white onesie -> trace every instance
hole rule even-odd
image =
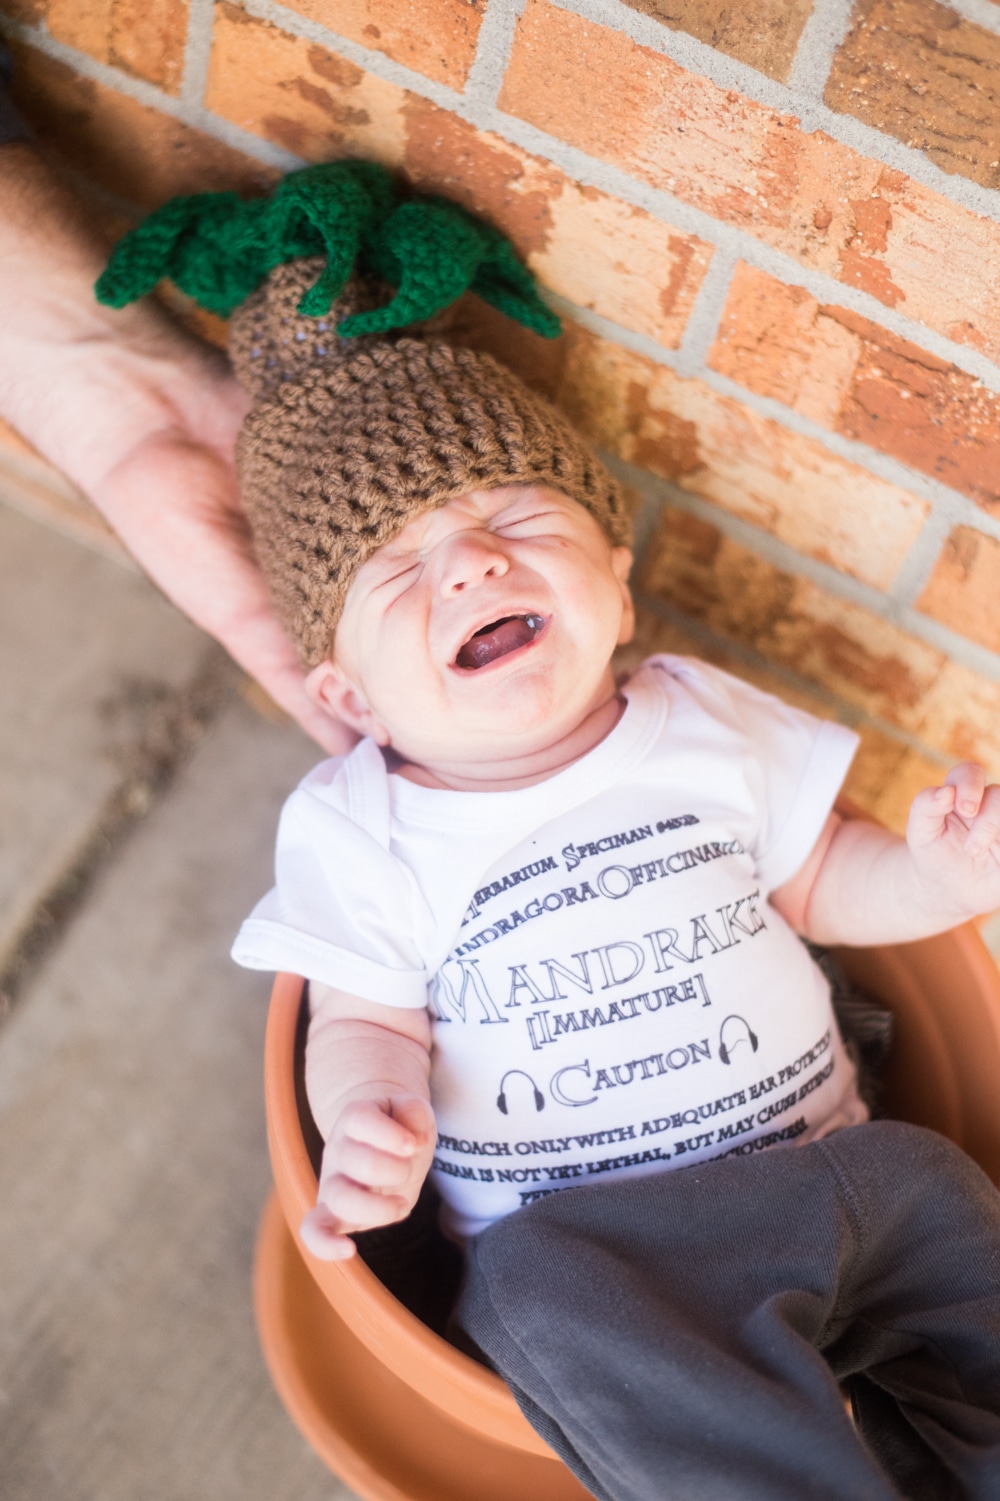
[[[389,1006],[429,1007],[433,1029],[431,1095],[439,1132],[433,1171],[450,1232],[469,1236],[532,1198],[609,1175],[659,1171],[725,1155],[808,1141],[866,1118],[831,1009],[828,985],[799,940],[766,900],[801,867],[822,829],[858,741],[848,729],[809,716],[698,660],[661,656],[648,660],[624,688],[628,704],[614,730],[584,758],[544,782],[517,791],[474,793],[431,790],[391,773],[372,740],[310,772],[284,806],[277,843],[276,885],[241,927],[232,956],[247,967],[291,971]]]

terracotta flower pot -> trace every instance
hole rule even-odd
[[[357,1256],[345,1263],[324,1263],[306,1254],[291,1232],[315,1200],[316,1180],[305,1138],[312,1125],[296,1082],[296,1049],[301,1047],[302,980],[282,974],[274,986],[266,1043],[265,1082],[269,1140],[277,1193],[262,1221],[256,1272],[256,1307],[262,1343],[276,1385],[293,1419],[328,1464],[369,1501],[580,1501],[589,1495],[529,1426],[503,1382],[437,1337],[394,1299]],[[886,1088],[888,1114],[932,1127],[953,1139],[1000,1185],[1000,973],[972,924],[919,943],[869,950],[845,950],[837,956],[848,975],[892,1008],[897,1020]]]

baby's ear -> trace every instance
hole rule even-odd
[[[363,736],[369,736],[382,746],[389,743],[388,731],[375,717],[364,695],[336,662],[328,659],[318,665],[306,676],[305,685],[307,694],[314,704],[336,716]]]
[[[612,569],[621,589],[623,601],[623,615],[617,645],[623,645],[632,640],[635,627],[635,611],[631,592],[628,582],[633,560],[633,555],[630,549],[619,545],[612,550]]]

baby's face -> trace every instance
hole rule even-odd
[[[428,765],[528,754],[570,732],[613,687],[609,662],[615,645],[631,637],[632,609],[626,581],[632,556],[626,548],[613,548],[599,524],[581,504],[547,487],[521,486],[469,493],[416,517],[362,565],[353,579],[336,635],[334,665],[370,718],[360,726],[409,760]]]

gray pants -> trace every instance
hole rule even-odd
[[[884,1120],[842,1131],[819,1143],[558,1193],[501,1220],[473,1244],[456,1320],[507,1382],[529,1420],[600,1501],[954,1501],[1000,1501],[1000,1195],[967,1156],[934,1132]],[[852,1425],[838,1383],[846,1383],[855,1407]]]

